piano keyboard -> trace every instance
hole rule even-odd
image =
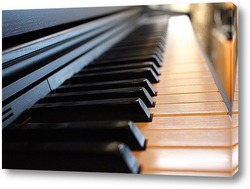
[[[238,129],[237,125],[232,126],[230,117],[202,52],[194,35],[190,21],[186,16],[173,17],[168,20],[166,16],[151,17],[145,21],[141,25],[94,61],[74,75],[30,108],[29,116],[24,122],[4,129],[3,168],[81,171],[132,173],[174,175],[232,176],[238,169],[237,155],[238,145],[237,133]]]
[[[237,126],[233,126],[226,107],[224,103],[210,71],[205,58],[197,42],[190,23],[186,18],[182,17],[170,18],[167,36],[167,42],[163,64],[164,65],[160,70],[162,74],[159,77],[160,82],[153,85],[158,95],[153,98],[156,103],[155,108],[150,108],[151,113],[153,113],[153,121],[149,123],[136,123],[136,124],[148,140],[146,152],[134,152],[135,156],[142,165],[142,173],[148,174],[187,175],[214,176],[231,176],[237,171],[238,167],[237,159],[238,149],[238,130]],[[186,28],[184,33],[182,28]]]

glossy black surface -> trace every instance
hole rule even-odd
[[[37,103],[43,103],[64,102],[68,102],[85,101],[94,100],[107,99],[128,98],[135,97],[139,98],[149,107],[153,107],[154,105],[153,101],[150,95],[145,88],[141,87],[133,87],[131,88],[127,88],[109,89],[101,90],[77,92],[60,93],[50,94],[40,101]]]
[[[60,92],[58,93],[65,92],[69,92],[86,91],[97,90],[108,89],[112,89],[132,87],[144,87],[152,97],[153,96],[157,95],[153,87],[148,79],[144,78],[140,79],[120,80],[116,81],[96,82],[92,83],[76,84],[66,84],[61,86],[54,91],[55,93]]]
[[[130,69],[115,71],[107,71],[99,73],[94,73],[80,74],[74,75],[71,79],[70,77],[70,82],[73,84],[88,83],[92,82],[111,81],[123,80],[127,79],[131,79],[146,78],[152,83],[157,83],[159,80],[157,76],[153,70],[149,67],[145,67],[147,68],[131,69]]]
[[[120,121],[100,121],[78,122],[50,123],[30,123],[22,125],[16,125],[10,128],[3,129],[5,143],[6,142],[14,142],[12,141],[20,142],[24,142],[24,141],[32,143],[37,142],[70,142],[74,141],[82,142],[95,141],[104,142],[119,141],[124,143],[129,146],[133,150],[141,150],[145,149],[146,142],[145,138],[140,131],[132,121],[118,120]]]
[[[22,142],[13,142],[9,143],[3,143],[3,163],[2,165],[4,169],[24,169],[43,170],[78,171],[103,172],[135,173],[139,173],[140,169],[139,165],[137,161],[131,153],[129,148],[123,143],[113,142],[104,143],[96,142],[40,142],[36,143]]]
[[[151,117],[150,113],[148,109],[144,103],[140,98],[122,98],[118,99],[99,100],[87,101],[70,102],[56,103],[52,103],[38,104],[34,105],[31,109],[31,122],[63,122],[74,121],[72,122],[81,121],[106,120],[124,120],[124,119],[141,122],[144,121],[146,122],[151,121]]]

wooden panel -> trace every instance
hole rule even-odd
[[[213,65],[220,81],[227,95],[228,99],[232,102],[232,94],[233,90],[232,85],[233,87],[233,72],[232,49],[232,40],[227,40],[225,36],[219,31],[217,29],[213,29],[212,32],[212,38],[213,36],[212,45],[212,49],[214,49],[212,59]]]

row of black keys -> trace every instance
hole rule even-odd
[[[155,83],[159,81],[158,76],[160,74],[158,67],[161,66],[163,49],[159,48],[165,45],[163,41],[166,27],[158,24],[150,24],[142,27],[127,37],[87,67],[74,76],[61,87],[58,88],[55,93],[50,94],[31,109],[31,118],[33,122],[54,122],[77,121],[106,120],[130,120],[140,122],[147,122],[152,120],[148,107],[153,107],[154,103],[151,96],[156,95],[151,83]],[[156,42],[148,44],[148,39],[150,41],[152,34],[156,40]],[[127,58],[122,58],[123,54]],[[135,44],[139,43],[140,47]]]
[[[53,93],[44,98],[31,108],[30,112],[31,116],[29,123],[22,125],[13,125],[3,130],[3,168],[28,169],[57,170],[110,172],[140,173],[140,166],[132,154],[130,150],[144,150],[146,146],[146,139],[132,121],[151,121],[151,117],[150,112],[147,107],[153,107],[154,103],[151,97],[156,95],[151,83],[158,82],[158,78],[159,72],[158,68],[161,64],[165,42],[166,25],[162,25],[157,23],[151,24],[146,24],[140,27],[116,45],[94,62],[73,77]],[[131,121],[120,121],[122,120],[133,120]]]

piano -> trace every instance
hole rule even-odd
[[[221,86],[213,68],[198,40],[191,24],[190,15],[158,9],[152,9],[146,6],[118,7],[21,10],[3,11],[2,93],[3,169],[51,170],[68,171],[103,172],[168,175],[221,176],[232,176],[238,171],[238,118],[230,115],[230,110],[221,91]],[[237,104],[233,110],[233,115],[238,115]]]

